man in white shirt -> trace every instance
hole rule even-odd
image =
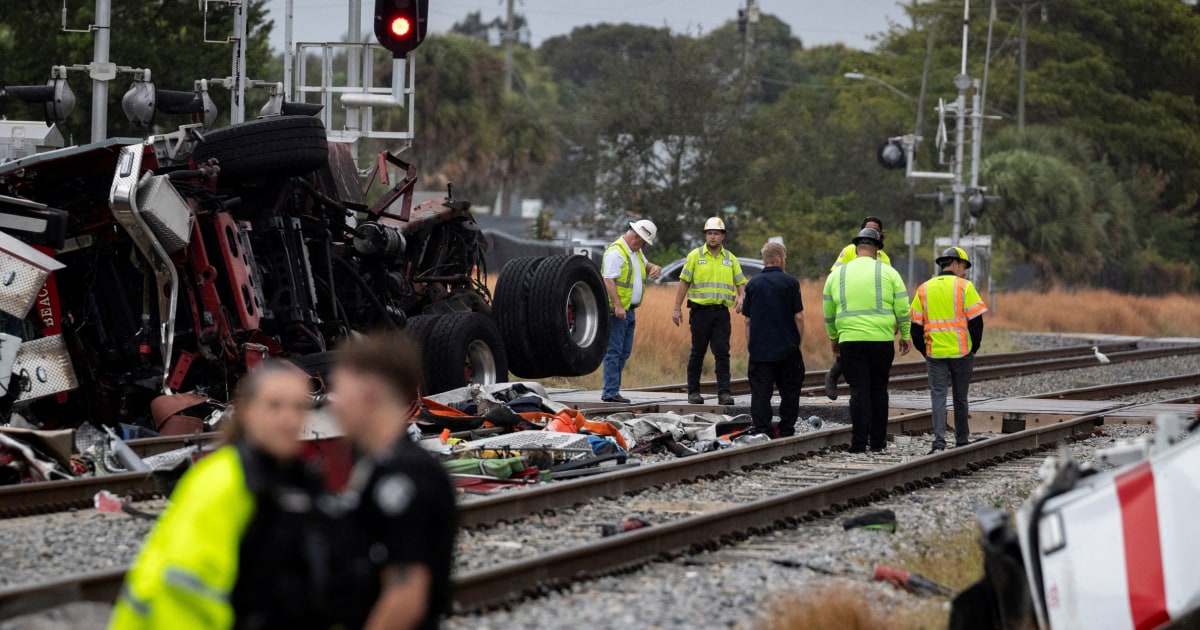
[[[643,219],[631,223],[629,230],[606,249],[602,270],[610,307],[610,326],[608,346],[603,363],[603,401],[627,404],[632,401],[620,395],[621,375],[625,364],[632,351],[635,325],[635,311],[641,303],[646,279],[657,279],[662,268],[647,261],[641,250],[644,246],[653,244],[657,229],[651,221]]]

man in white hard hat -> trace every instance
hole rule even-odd
[[[680,273],[672,320],[677,327],[682,323],[682,305],[686,296],[689,312],[689,325],[691,333],[691,351],[687,367],[688,400],[690,404],[703,404],[704,400],[700,392],[700,378],[705,354],[710,346],[715,360],[715,373],[718,386],[718,404],[733,405],[729,359],[731,326],[729,308],[733,307],[740,313],[747,281],[736,257],[722,246],[727,231],[724,221],[718,217],[710,217],[704,225],[705,244],[690,252]]]
[[[630,400],[620,395],[621,375],[626,362],[632,351],[636,321],[635,312],[642,301],[646,280],[659,278],[661,267],[647,261],[641,250],[647,245],[652,245],[658,230],[653,222],[643,219],[631,223],[628,231],[606,249],[603,261],[602,272],[608,296],[611,316],[608,346],[603,362],[603,401],[630,404]]]

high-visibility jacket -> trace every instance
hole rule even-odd
[[[831,268],[831,271],[834,271],[841,266],[857,258],[856,245],[853,243],[845,246]],[[877,250],[877,258],[887,265],[891,264],[889,256],[882,250]]]
[[[170,505],[162,514],[129,572],[110,619],[110,629],[151,628],[208,629],[232,627],[235,621],[231,598],[238,574],[239,543],[255,509],[254,497],[247,488],[239,455],[235,447],[226,445],[204,458],[185,474],[172,494]]]
[[[892,341],[898,326],[902,340],[910,340],[909,306],[906,288],[898,272],[889,265],[879,260],[863,257],[858,257],[829,274],[823,292],[823,309],[828,337],[841,342],[856,341]]]
[[[927,356],[934,358],[957,358],[965,356],[972,350],[968,327],[969,320],[979,317],[988,310],[973,284],[969,281],[952,274],[942,274],[922,284],[917,290],[911,305],[911,317],[912,323],[923,327]]]
[[[732,306],[737,296],[736,287],[744,285],[747,281],[737,259],[724,248],[715,256],[711,254],[706,246],[702,245],[688,254],[686,261],[679,277],[681,281],[689,283],[687,299],[698,304]]]
[[[646,259],[640,250],[635,253],[640,263],[635,267],[630,249],[622,237],[613,242],[605,251],[606,256],[615,248],[621,255],[623,259],[620,275],[614,281],[622,308],[627,310],[633,305],[634,273],[644,273],[646,266]],[[609,308],[613,307],[610,297]],[[646,279],[642,277],[643,283]]]

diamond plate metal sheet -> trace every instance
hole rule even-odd
[[[162,246],[169,253],[175,253],[185,248],[190,240],[192,215],[188,204],[170,182],[168,177],[164,175],[151,177],[139,188],[137,195],[138,207],[142,217]]]
[[[16,394],[16,401],[20,402],[29,401],[75,389],[78,385],[68,350],[62,335],[48,337],[27,341],[22,344],[13,365],[13,373],[22,376],[21,390]]]
[[[18,318],[24,318],[32,307],[51,270],[63,267],[59,262],[6,234],[0,233],[0,311]]]
[[[514,433],[470,441],[469,446],[471,450],[484,449],[504,449],[541,448],[553,450],[558,449],[590,449],[588,436],[579,434],[545,431],[522,431]]]

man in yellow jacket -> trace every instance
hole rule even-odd
[[[747,280],[736,257],[723,247],[726,230],[724,221],[718,217],[710,217],[704,225],[705,243],[689,253],[679,277],[672,320],[677,327],[682,323],[682,306],[686,297],[689,310],[689,325],[691,333],[691,351],[687,367],[688,400],[690,404],[702,404],[704,400],[700,392],[700,380],[704,356],[710,346],[714,357],[716,378],[718,386],[718,404],[733,405],[729,357],[731,331],[730,306],[740,313]]]
[[[969,443],[969,415],[968,390],[973,368],[973,360],[982,340],[983,330],[983,315],[987,309],[973,284],[964,278],[971,265],[967,253],[960,247],[950,247],[934,261],[942,272],[918,288],[911,306],[911,334],[914,345],[926,358],[932,406],[934,437],[930,454],[944,450],[945,442],[947,389],[951,387],[953,392],[955,440],[958,447]]]
[[[837,400],[837,384],[843,373],[839,359],[836,355],[834,361],[826,373],[825,386],[825,393],[830,400]],[[857,246],[852,243],[844,247],[831,268],[832,273],[840,267],[857,257]],[[861,229],[872,228],[879,232],[881,244],[884,240],[885,236],[882,220],[874,215],[864,218],[860,226]],[[877,259],[890,266],[890,257],[883,251],[882,246],[877,253]]]
[[[850,406],[852,433],[850,453],[864,453],[868,446],[875,452],[882,451],[886,446],[889,399],[887,389],[890,370],[895,354],[893,341],[898,328],[901,336],[899,344],[901,356],[909,352],[909,307],[906,286],[897,271],[876,257],[883,241],[879,231],[864,227],[855,238],[856,257],[829,275],[823,291],[823,309],[827,331],[834,354],[839,354],[842,368],[851,389]]]

